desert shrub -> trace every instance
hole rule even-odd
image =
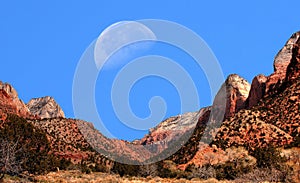
[[[260,168],[273,168],[280,169],[282,163],[286,161],[285,158],[280,155],[280,151],[273,147],[268,147],[264,148],[258,148],[251,152],[251,155],[256,158],[257,162],[257,167]]]
[[[186,172],[188,172],[188,179],[197,178],[203,179],[216,178],[216,172],[214,168],[210,165],[206,165],[201,167],[198,167],[194,164],[189,164],[186,169]]]
[[[71,163],[66,169],[67,171],[71,171],[76,170],[81,171],[81,167],[80,164],[73,164]]]
[[[158,166],[155,164],[150,164],[148,165],[143,165],[139,166],[139,175],[143,177],[147,177],[149,176],[153,177],[158,176]]]
[[[94,166],[90,164],[90,162],[85,159],[84,161],[83,158],[78,166],[77,164],[77,169],[75,166],[75,169],[79,170],[83,173],[88,174],[92,173],[94,170]]]
[[[12,176],[20,174],[22,172],[22,168],[21,165],[22,161],[17,159],[17,154],[21,149],[17,149],[18,142],[12,142],[1,138],[0,141],[0,181],[2,180],[5,174],[12,175]]]
[[[240,146],[238,147],[233,147],[225,149],[227,160],[225,163],[221,163],[214,165],[213,166],[213,167],[215,171],[215,177],[220,180],[226,179],[231,180],[233,180],[241,175],[249,172],[253,170],[256,166],[256,159],[248,154],[248,151],[244,148]]]
[[[159,171],[158,176],[164,178],[175,178],[176,176],[176,172],[171,170],[169,166],[166,166],[164,162],[162,161],[161,161],[157,163],[158,169]]]
[[[102,164],[94,164],[96,165],[91,165],[84,167],[84,169],[87,169],[86,167],[88,167],[91,171],[92,172],[109,172],[108,168],[104,165]],[[86,173],[85,170],[82,171]]]
[[[294,182],[292,178],[291,177],[290,170],[287,169],[283,170],[279,170],[272,168],[271,169],[267,168],[258,168],[246,174],[241,175],[234,181],[238,183],[251,182]]]
[[[188,173],[181,170],[177,168],[175,163],[173,161],[169,160],[164,160],[166,161],[161,161],[157,163],[156,162],[159,171],[158,172],[158,176],[164,178],[186,178],[188,177]]]
[[[223,164],[214,165],[214,168],[216,172],[216,178],[220,180],[226,179],[229,180],[233,180],[241,175],[249,172],[253,170],[254,166],[252,162],[247,162],[247,159],[237,159],[233,161],[229,161]]]
[[[105,165],[101,164],[96,164],[94,168],[94,171],[97,172],[108,172],[108,169]]]
[[[294,140],[291,144],[287,145],[286,146],[290,148],[293,147],[300,147],[300,138],[298,134],[296,134],[294,138]]]
[[[59,165],[59,169],[63,170],[67,170],[68,167],[72,164],[70,160],[69,159],[65,159],[63,158],[61,159],[60,160]]]
[[[230,180],[234,180],[238,175],[243,174],[244,171],[242,169],[238,168],[235,162],[227,162],[224,164],[215,165],[214,167],[216,171],[216,178],[219,180],[223,180],[225,179]]]
[[[256,166],[258,167],[248,172],[245,172],[236,177],[237,182],[244,182],[245,180],[253,182],[261,182],[265,181],[274,182],[292,182],[292,168],[286,164],[285,165],[286,159],[280,155],[280,151],[277,149],[273,147],[267,147],[263,148],[258,148],[251,152],[251,155],[256,158]]]
[[[124,164],[117,162],[115,162],[113,167],[111,171],[120,175],[121,176],[127,175],[132,176],[138,176],[139,171],[139,167],[136,165],[132,165]]]
[[[80,164],[83,165],[87,166],[92,172],[109,172],[109,168],[105,163],[107,162],[103,162],[103,158],[101,161],[101,157],[96,156],[98,155],[93,154],[89,154],[87,158],[83,160],[82,159]],[[81,169],[80,167],[79,170]]]
[[[80,171],[83,173],[89,174],[92,173],[92,169],[88,166],[84,164],[83,163],[80,167]]]

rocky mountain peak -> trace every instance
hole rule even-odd
[[[274,60],[273,66],[275,71],[269,76],[257,75],[253,80],[250,93],[248,100],[248,109],[258,104],[260,100],[268,95],[270,96],[277,92],[277,90],[281,87],[284,82],[288,82],[294,78],[297,78],[297,72],[298,74],[300,69],[299,62],[299,55],[298,51],[300,46],[300,32],[295,32],[286,43],[283,48],[279,51]]]
[[[266,84],[266,93],[268,93],[273,94],[281,85],[285,79],[287,75],[287,69],[291,62],[293,57],[293,51],[294,47],[298,45],[299,48],[299,42],[300,32],[296,32],[298,33],[294,33],[286,43],[283,48],[279,51],[274,60],[274,65],[273,63],[274,69],[274,73],[269,76],[267,81]]]
[[[12,99],[18,99],[18,95],[15,89],[9,84],[8,83],[4,83],[0,81],[0,89],[4,90]]]
[[[27,107],[24,103],[23,101],[18,98],[18,94],[14,88],[9,84],[8,83],[4,83],[0,81],[0,100],[1,106],[0,113],[13,113],[26,118],[30,118],[32,117]],[[5,119],[4,115],[5,114],[1,115],[3,119]]]
[[[38,98],[34,98],[30,100],[27,104],[28,109],[29,109],[32,114],[40,116],[42,118],[56,118],[60,117],[65,118],[65,116],[63,111],[61,108],[52,97],[46,96],[47,97]]]
[[[286,43],[284,47],[279,51],[275,58],[273,66],[274,66],[274,72],[277,74],[282,76],[283,77],[285,77],[286,72],[287,68],[292,58],[292,51],[295,44],[298,44],[299,46],[299,42],[300,32],[295,32]],[[285,78],[281,78],[283,79]]]
[[[238,90],[236,91],[240,92],[238,93],[244,97],[248,97],[250,89],[250,85],[247,80],[246,80],[240,76],[236,74],[232,74],[228,76],[225,83],[228,88],[233,88]]]
[[[227,78],[225,82],[221,87],[221,88],[215,98],[214,103],[215,106],[223,106],[220,103],[224,101],[224,96],[226,99],[226,103],[225,118],[231,117],[232,116],[238,111],[245,108],[247,99],[249,94],[250,88],[251,87],[248,81],[236,74],[232,74],[227,77]],[[223,91],[227,91],[225,95]]]
[[[292,54],[292,58],[290,64],[288,66],[286,73],[286,82],[292,83],[298,79],[299,81],[300,73],[300,42],[299,35],[300,37],[300,32],[299,32],[295,34],[297,36],[297,40],[293,45]]]

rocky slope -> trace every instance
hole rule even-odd
[[[135,143],[142,144],[149,144],[163,140],[168,139],[173,139],[174,136],[181,135],[188,132],[192,129],[195,128],[196,124],[200,125],[208,122],[212,108],[211,106],[200,109],[198,112],[188,113],[172,117],[167,119],[154,128],[150,130],[149,134],[140,140]],[[247,105],[246,103],[250,90],[250,84],[243,78],[236,74],[233,74],[228,76],[214,100],[214,106],[223,106],[222,102],[226,102],[224,114],[224,118],[228,118],[232,116],[241,109],[245,109]],[[225,97],[225,100],[222,98]],[[198,115],[196,119],[196,115]]]
[[[171,117],[162,122],[157,126],[155,128],[151,129],[150,130],[149,134],[137,142],[135,143],[144,145],[153,143],[155,142],[174,138],[175,135],[176,137],[176,134],[182,134],[191,129],[195,127],[196,123],[196,121],[194,120],[197,115],[199,115],[198,112],[189,112],[191,113],[186,113],[182,115]],[[200,111],[200,115],[202,114],[205,109],[201,109]]]
[[[39,116],[42,118],[65,118],[65,116],[63,111],[61,108],[52,97],[46,96],[47,97],[37,98],[31,99],[26,105],[31,113]]]
[[[281,51],[279,52],[274,61],[274,73],[268,77],[265,84],[266,86],[262,99],[259,103],[248,110],[244,110],[238,113],[231,119],[224,122],[221,128],[217,138],[225,139],[229,146],[232,144],[241,144],[250,146],[251,148],[268,145],[281,146],[292,143],[299,134],[300,130],[300,118],[299,109],[300,102],[299,98],[300,84],[299,70],[300,72],[299,48],[300,44],[299,39],[299,33],[295,33],[290,39]],[[257,85],[252,85],[255,89],[251,90],[254,91],[257,89]],[[256,96],[261,95],[260,90]],[[252,101],[250,97],[248,101]]]
[[[36,127],[43,130],[46,134],[48,138],[51,143],[51,153],[55,154],[57,157],[64,158],[65,160],[69,160],[74,164],[80,164],[84,162],[87,163],[97,163],[103,165],[109,169],[113,166],[113,162],[97,152],[94,149],[89,143],[85,136],[81,133],[80,124],[84,124],[91,125],[90,123],[80,120],[60,118],[43,118],[45,119],[31,120],[27,120],[31,123]],[[101,135],[102,140],[107,138]]]
[[[276,56],[274,62],[274,73],[269,76],[259,75],[254,78],[251,85],[245,80],[236,74],[230,75],[222,86],[214,101],[214,106],[206,108],[199,117],[195,130],[188,141],[174,154],[167,159],[176,164],[179,169],[184,170],[191,165],[199,167],[206,165],[216,165],[224,164],[229,162],[233,163],[240,162],[244,165],[250,166],[255,165],[256,159],[249,155],[249,151],[270,146],[280,147],[295,146],[292,144],[300,144],[299,136],[300,132],[300,102],[299,98],[300,84],[300,53],[299,49],[300,45],[299,37],[300,33],[294,33],[281,51]],[[224,118],[225,119],[221,126],[211,130],[209,134],[216,135],[213,142],[209,144],[203,143],[203,135],[208,121],[214,119],[212,110],[215,106],[217,110],[222,101],[226,101],[226,106]],[[166,138],[169,132],[168,129],[174,126],[179,116],[169,119],[163,122],[155,128],[146,136],[142,139],[142,143],[152,143]]]
[[[197,128],[192,137],[193,141],[189,141],[186,145],[171,158],[174,161],[184,170],[188,164],[195,164],[201,166],[206,163],[211,164],[217,164],[226,161],[225,151],[233,147],[241,146],[251,150],[262,147],[267,147],[271,146],[280,147],[293,146],[293,144],[299,144],[300,124],[300,102],[299,98],[300,86],[300,54],[299,50],[300,44],[299,37],[300,33],[294,33],[281,51],[279,52],[274,61],[274,73],[267,77],[262,75],[256,76],[253,80],[248,98],[242,98],[243,105],[237,110],[230,110],[230,100],[234,106],[237,104],[233,102],[230,92],[227,93],[226,114],[228,118],[223,122],[221,127],[211,132],[217,132],[214,142],[208,146],[204,144],[199,144],[203,132]],[[190,153],[184,154],[189,151],[192,147],[195,152],[191,157]],[[184,158],[187,161],[177,161]]]

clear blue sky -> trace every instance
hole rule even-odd
[[[62,1],[54,0],[45,2],[28,0],[24,1],[12,1],[2,0],[0,4],[0,55],[1,65],[0,80],[11,83],[17,90],[21,99],[27,102],[32,98],[48,95],[53,96],[63,109],[67,117],[74,117],[72,106],[72,86],[73,76],[78,62],[86,47],[108,26],[116,22],[126,20],[153,19],[164,19],[179,23],[193,30],[203,38],[214,52],[222,67],[225,77],[232,73],[237,73],[250,82],[254,76],[261,73],[268,75],[273,71],[273,58],[293,32],[300,30],[300,21],[299,7],[300,3],[298,0],[288,1],[205,1],[192,0],[184,1],[164,0],[140,1],[135,0],[127,1]],[[131,139],[143,136],[146,132],[138,132],[126,131],[125,127],[112,124],[111,129],[119,129],[115,132],[118,138]],[[178,102],[169,100],[176,107],[166,114],[173,115],[178,114]],[[210,105],[206,92],[202,93],[203,101],[200,106]],[[142,116],[147,114],[147,110],[137,110],[138,115]],[[140,108],[141,103],[133,102],[133,107]],[[175,50],[171,50],[160,54],[167,56]],[[167,86],[168,84],[161,81],[159,86]],[[142,88],[137,85],[135,89],[142,92]],[[101,90],[100,83],[96,90]],[[204,81],[203,88],[207,86]],[[199,78],[203,77],[200,72]],[[166,50],[174,48],[163,48]]]

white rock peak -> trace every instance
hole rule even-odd
[[[60,117],[65,118],[65,116],[63,111],[61,108],[52,97],[46,96],[47,97],[38,98],[34,98],[32,99],[26,104],[28,108],[32,114],[40,116],[42,118],[56,118]]]

